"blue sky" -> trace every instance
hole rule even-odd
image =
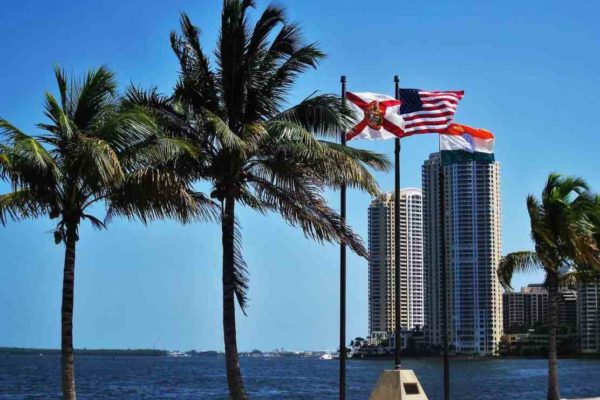
[[[399,74],[402,87],[466,90],[455,120],[494,131],[497,138],[496,156],[501,164],[504,252],[531,248],[524,200],[527,193],[539,193],[550,170],[584,177],[598,191],[599,168],[596,119],[600,89],[597,15],[600,7],[595,1],[527,1],[477,2],[465,1],[331,1],[303,0],[286,4],[291,19],[302,23],[308,40],[318,41],[329,56],[317,71],[308,72],[295,89],[289,101],[297,101],[316,90],[337,93],[340,74],[348,75],[348,90],[393,93],[393,75]],[[202,349],[222,349],[220,283],[220,244],[218,227],[204,224],[181,226],[170,221],[147,226],[115,220],[108,231],[97,232],[86,226],[82,229],[76,269],[75,347]],[[186,11],[201,29],[205,48],[213,49],[219,21],[220,2],[215,0],[71,1],[52,2],[24,0],[5,2],[0,10],[0,46],[4,53],[0,67],[0,115],[30,133],[35,123],[43,121],[43,93],[54,88],[52,66],[58,64],[76,75],[104,63],[117,72],[122,90],[129,84],[154,85],[167,94],[177,78],[177,66],[168,43],[169,32],[177,28],[179,11]],[[338,338],[338,247],[313,244],[274,215],[262,216],[243,210],[241,216],[245,253],[251,276],[249,316],[238,318],[239,349],[335,349]],[[39,220],[0,227],[0,346],[60,347],[60,296],[63,248],[53,244],[50,220]],[[351,254],[348,266],[348,334],[352,336],[367,334],[367,262]],[[401,170],[403,186],[420,186],[420,167],[430,152],[437,150],[436,136],[403,139]],[[348,220],[366,239],[368,195],[350,192],[348,202]],[[393,142],[353,142],[352,145],[392,154]],[[515,287],[541,280],[540,275],[517,276]],[[383,189],[392,190],[393,175],[377,175]],[[333,206],[337,206],[337,195],[330,195]],[[0,193],[9,189],[0,183]],[[259,0],[259,11],[267,4]]]

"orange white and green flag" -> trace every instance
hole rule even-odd
[[[452,123],[448,127],[440,136],[440,147],[442,162],[445,165],[474,161],[484,163],[491,163],[495,162],[494,151],[495,138],[492,133],[484,129],[474,128],[460,124]]]

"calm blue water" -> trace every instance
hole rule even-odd
[[[227,398],[223,358],[118,357],[79,356],[76,360],[78,399],[193,399],[222,400]],[[242,366],[246,384],[252,399],[272,400],[279,399],[297,399],[332,400],[337,399],[338,362],[304,358],[243,358]],[[480,361],[452,361],[451,366],[452,398],[461,400],[522,399],[534,400],[545,398],[546,372],[546,360],[484,360]],[[11,356],[10,358],[0,358],[0,399],[60,399],[60,357]],[[570,398],[600,396],[600,360],[560,360],[559,365],[562,396]],[[392,367],[391,361],[372,361],[350,360],[347,365],[347,400],[366,400],[381,370]],[[406,367],[415,370],[431,400],[441,399],[441,362],[433,359],[410,359],[405,362]]]

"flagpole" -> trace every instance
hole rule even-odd
[[[340,321],[339,354],[339,400],[345,400],[346,372],[346,350],[345,346],[346,340],[346,244],[341,240],[340,247]],[[342,225],[346,223],[346,186],[342,183],[340,190],[340,213]],[[341,87],[341,97],[342,105],[345,106],[346,98],[346,76],[342,75],[340,79]],[[346,147],[346,133],[342,129],[341,136],[341,144]]]
[[[440,257],[442,288],[442,307],[443,313],[442,322],[443,336],[442,334],[443,356],[443,374],[444,400],[449,400],[450,396],[449,363],[448,334],[448,316],[447,295],[448,291],[447,272],[447,265],[445,219],[445,179],[444,166],[442,161],[441,146],[441,135],[438,135],[439,143],[439,149],[438,153],[440,158],[439,171],[438,180],[439,178],[440,202],[440,245],[441,253]]]
[[[395,138],[395,180],[394,203],[394,218],[395,250],[395,317],[395,369],[400,371],[401,367],[401,300],[400,291],[401,287],[400,270],[400,153],[401,147],[400,138]],[[398,75],[394,76],[395,92],[395,98],[400,100],[399,80]]]

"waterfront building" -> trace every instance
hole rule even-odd
[[[503,329],[502,290],[496,272],[501,255],[502,242],[501,236],[500,172],[498,163],[487,164],[476,162],[444,166],[444,176],[445,198],[444,202],[446,247],[446,265],[448,288],[447,296],[449,329],[449,342],[454,352],[484,355],[495,354]],[[442,295],[440,225],[441,227],[439,177],[441,165],[439,154],[434,152],[424,163],[422,169],[424,234],[425,304],[425,328],[428,341],[431,345],[438,346],[442,344]]]
[[[512,329],[516,329],[527,326],[525,322],[525,309],[526,311],[525,301],[526,295],[522,292],[516,292],[508,291],[503,294],[503,333],[509,333]]]
[[[503,313],[504,333],[513,332],[523,332],[540,325],[547,325],[548,321],[548,301],[549,297],[548,292],[542,284],[531,284],[526,287],[521,288],[521,292],[514,292],[508,291],[503,294]],[[561,289],[561,297],[558,305],[559,321],[559,326],[570,326],[575,328],[577,320],[577,295],[575,291],[566,289]]]
[[[391,332],[395,330],[396,317],[395,312],[395,264],[394,197],[393,193],[386,193],[372,200],[368,210],[369,226],[369,251],[370,255],[369,266],[369,331],[372,336],[376,332]],[[403,329],[413,329],[424,325],[423,273],[423,248],[422,195],[420,189],[408,188],[400,191],[400,267],[401,325]]]
[[[503,294],[503,332],[507,333],[513,330],[520,330],[532,328],[539,323],[543,324],[547,324],[548,302],[548,291],[541,285],[533,284],[523,288],[522,287],[520,292],[516,292],[508,291]]]
[[[580,353],[600,353],[600,283],[583,283],[578,286],[577,297],[577,327],[579,346]]]

